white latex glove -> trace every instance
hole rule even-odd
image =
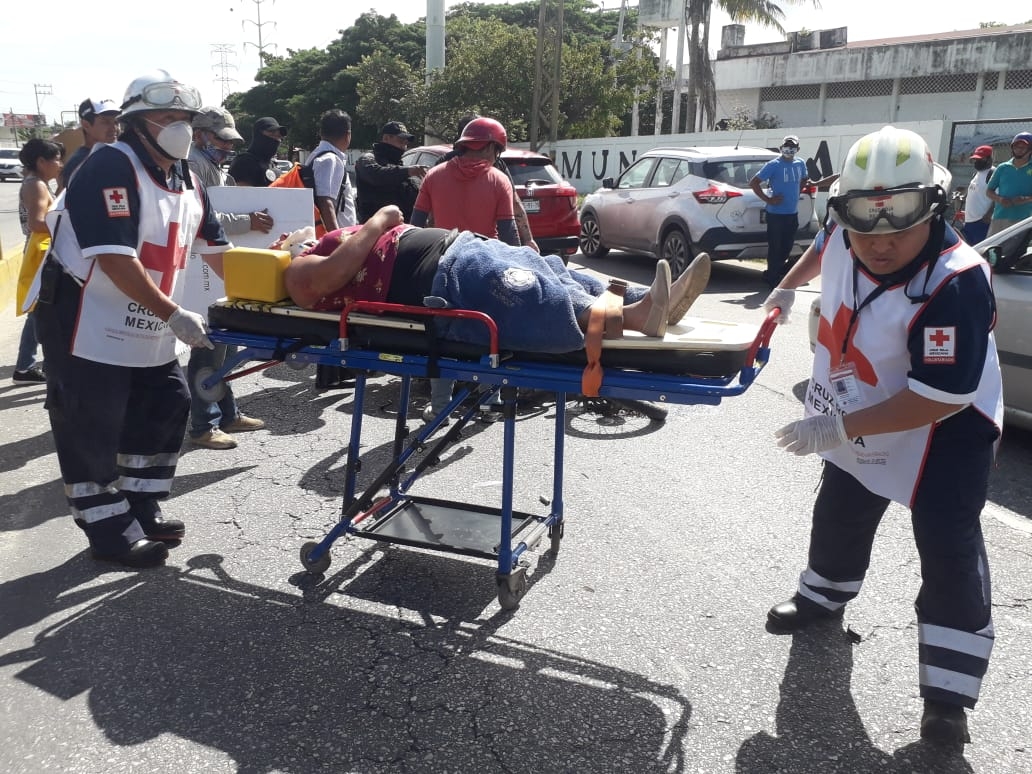
[[[774,432],[779,446],[799,456],[831,450],[848,441],[842,415],[816,415],[789,424]]]
[[[780,308],[781,313],[776,322],[782,325],[789,323],[790,312],[795,300],[795,290],[784,288],[778,288],[774,288],[763,303],[763,307],[765,311],[769,312],[776,308]]]
[[[214,345],[207,335],[208,327],[203,317],[199,314],[177,307],[167,320],[168,325],[179,340],[192,347],[203,347],[214,350]]]

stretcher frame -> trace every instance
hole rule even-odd
[[[564,529],[563,468],[567,396],[580,394],[583,366],[509,356],[499,350],[497,325],[485,314],[469,310],[433,309],[372,302],[355,302],[340,313],[338,338],[328,344],[311,344],[302,337],[274,336],[215,326],[209,334],[213,342],[239,348],[218,370],[207,369],[199,373],[194,387],[205,399],[218,400],[226,382],[282,362],[299,369],[310,364],[343,367],[355,372],[354,406],[348,444],[341,518],[322,540],[305,542],[300,549],[301,564],[309,573],[324,574],[331,564],[330,548],[341,536],[352,536],[495,561],[499,605],[507,611],[516,608],[527,589],[527,554],[547,535],[550,555],[558,554]],[[502,401],[503,446],[501,503],[496,507],[414,496],[408,491],[428,469],[438,463],[444,450],[459,439],[462,430],[495,395]],[[719,405],[723,399],[743,394],[769,361],[769,343],[780,311],[775,309],[763,320],[738,372],[718,377],[697,377],[606,367],[599,392],[599,397],[668,403]],[[517,389],[521,387],[555,393],[552,496],[547,516],[513,510]],[[377,318],[389,321],[395,317],[407,321],[428,317],[459,317],[478,321],[487,329],[490,345],[477,357],[403,353],[356,346],[349,336],[350,326]],[[402,378],[391,461],[361,493],[356,492],[367,378],[377,372]],[[407,424],[413,378],[444,378],[460,384],[451,402],[413,436]],[[459,419],[428,448],[431,438],[457,410]],[[414,453],[426,452],[410,472],[405,468]],[[262,361],[259,366],[235,370],[247,361]]]

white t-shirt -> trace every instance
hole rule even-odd
[[[965,223],[972,223],[982,219],[995,205],[987,196],[987,184],[992,172],[992,168],[981,171],[976,171],[969,184],[965,204]]]
[[[311,163],[315,182],[314,197],[329,197],[337,202],[337,218],[339,227],[358,225],[355,204],[355,192],[346,169],[347,158],[343,152],[326,140],[322,140],[309,157],[314,159]]]

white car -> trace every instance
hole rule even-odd
[[[1032,218],[1028,218],[975,245],[975,249],[993,265],[993,287],[997,303],[997,323],[994,331],[1001,368],[1006,423],[1032,431],[1032,244]],[[809,335],[811,350],[815,349],[820,315],[820,297],[811,304],[809,323]]]
[[[9,179],[21,179],[23,171],[19,158],[19,149],[4,148],[0,148],[0,180],[5,181]]]
[[[581,230],[580,249],[586,258],[603,257],[611,247],[668,259],[673,275],[679,275],[698,252],[707,251],[712,259],[765,258],[767,251],[765,203],[750,189],[749,182],[767,162],[779,155],[764,148],[740,147],[660,147],[645,152],[616,179],[606,178],[601,187],[586,197],[580,211]],[[801,192],[798,210],[800,225],[791,255],[800,255],[817,232],[819,226],[814,205],[815,187]]]

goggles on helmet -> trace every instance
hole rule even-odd
[[[152,109],[180,109],[192,111],[196,111],[201,108],[202,102],[199,92],[192,87],[177,83],[156,83],[145,86],[139,94],[134,96],[121,106],[123,110],[136,103],[142,103]]]
[[[911,184],[890,189],[856,190],[828,198],[828,205],[832,210],[836,221],[846,229],[862,233],[873,233],[883,219],[893,231],[903,231],[927,219],[934,211],[936,206],[945,202],[945,193],[941,187]]]

